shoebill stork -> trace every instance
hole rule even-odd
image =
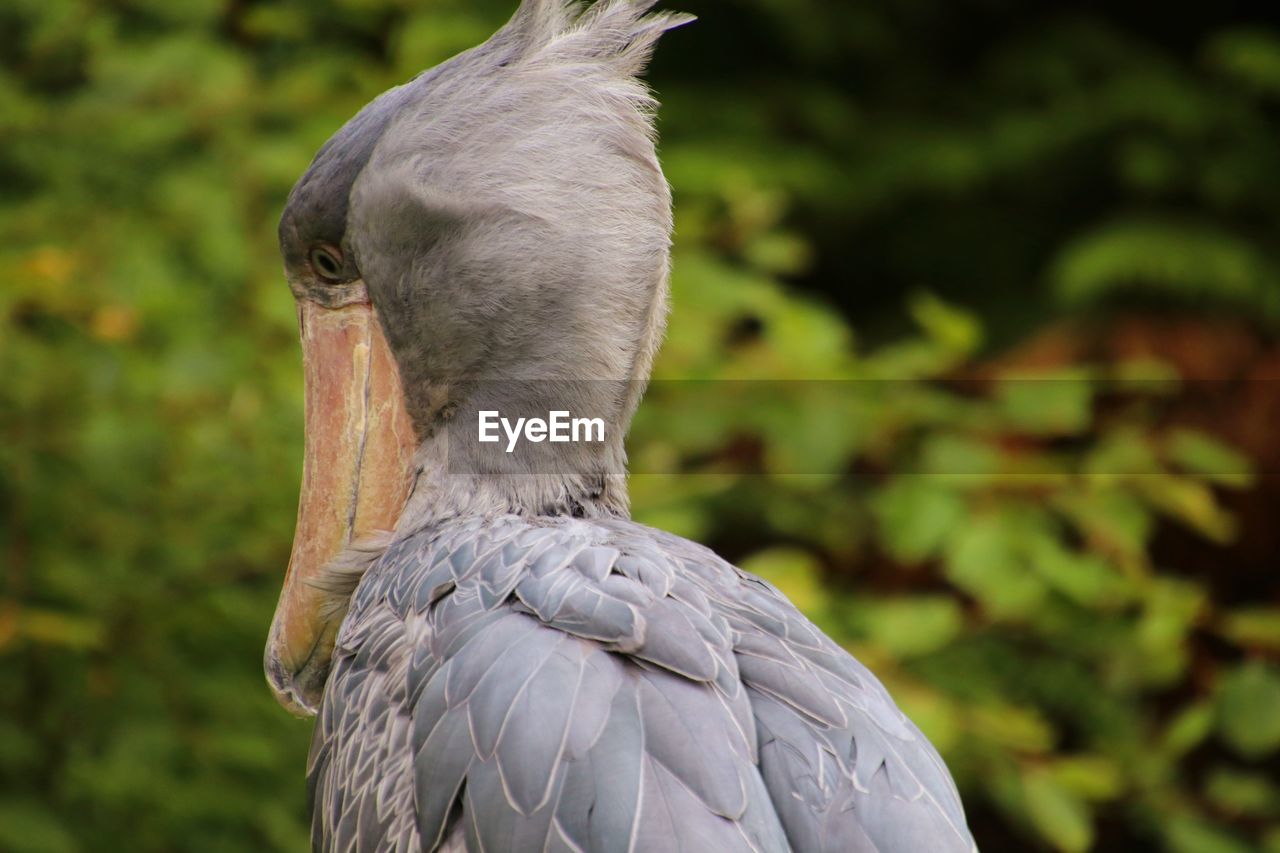
[[[562,0],[528,0],[492,39],[374,100],[325,144],[290,196],[279,230],[287,275],[298,305],[305,366],[306,454],[296,539],[265,655],[268,679],[281,703],[298,714],[318,714],[309,766],[314,845],[319,850],[620,851],[973,851],[957,791],[942,760],[872,674],[811,624],[776,589],[693,543],[629,520],[623,438],[664,329],[671,222],[669,191],[654,152],[651,98],[637,78],[659,36],[687,18],[649,12],[653,0],[603,0],[586,10]],[[473,424],[453,427],[485,394],[492,409],[590,411],[608,422],[604,442],[539,446],[557,454],[551,467],[482,450]]]

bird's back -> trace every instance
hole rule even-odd
[[[938,755],[870,673],[804,618],[777,590],[691,542],[629,522],[506,517],[452,521],[402,539],[362,579],[341,632],[313,745],[310,769],[314,845],[320,850],[430,850],[464,845],[472,851],[970,851],[974,848],[953,783]]]

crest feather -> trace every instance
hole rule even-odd
[[[656,42],[664,32],[694,21],[694,16],[682,13],[664,12],[648,14],[657,0],[600,0],[589,7],[564,0],[524,0],[510,22],[495,36],[495,40],[512,41],[520,46],[520,61],[566,61],[613,60],[618,72],[632,76],[642,72],[652,54]]]

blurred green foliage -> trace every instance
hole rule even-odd
[[[633,497],[639,519],[703,540],[775,582],[877,673],[950,760],[983,849],[1280,851],[1280,606],[1221,599],[1203,577],[1152,556],[1152,539],[1163,526],[1226,544],[1239,530],[1221,495],[1250,485],[1250,461],[1218,441],[1159,417],[1177,381],[1154,365],[1088,365],[1031,378],[998,374],[960,383],[991,341],[1015,340],[1066,307],[1105,306],[1136,291],[1267,320],[1280,310],[1276,250],[1265,238],[1280,218],[1276,99],[1280,94],[1280,38],[1272,28],[1173,15],[1147,33],[1127,19],[1004,2],[841,4],[747,0],[702,9],[698,28],[670,36],[653,73],[663,98],[664,161],[677,192],[676,309],[658,377],[718,383],[693,395],[660,381],[635,424]],[[266,691],[258,662],[289,546],[301,459],[301,388],[292,302],[280,275],[273,228],[285,195],[322,141],[373,95],[485,37],[510,10],[510,2],[343,0],[326,2],[9,0],[0,11],[0,377],[0,851],[306,849],[302,778],[309,726],[284,716]],[[739,379],[794,381],[783,409],[729,391]],[[860,390],[835,396],[817,379]]]

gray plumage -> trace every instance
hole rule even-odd
[[[316,846],[328,850],[431,850],[451,842],[476,851],[787,851],[972,851],[956,791],[940,758],[871,674],[806,620],[777,590],[692,543],[624,520],[502,517],[448,521],[398,541],[362,580],[341,633],[311,758]]]
[[[340,556],[320,585],[344,616],[317,725],[309,767],[315,848],[328,851],[872,851],[910,853],[974,850],[956,790],[941,759],[870,673],[805,619],[777,590],[690,542],[628,521],[623,440],[661,337],[667,308],[670,196],[654,151],[650,96],[636,79],[660,34],[688,18],[648,12],[653,0],[603,0],[585,11],[561,0],[525,0],[512,21],[489,41],[377,99],[327,144],[292,194],[280,227],[284,259],[299,298],[332,299],[305,266],[308,247],[320,242],[342,247],[345,280],[364,282],[395,355],[420,444],[415,487],[394,536]],[[558,469],[487,472],[472,446],[446,440],[459,395],[479,395],[484,380],[529,380],[503,406],[535,409],[555,392],[558,408],[608,414],[608,443],[565,445]]]

